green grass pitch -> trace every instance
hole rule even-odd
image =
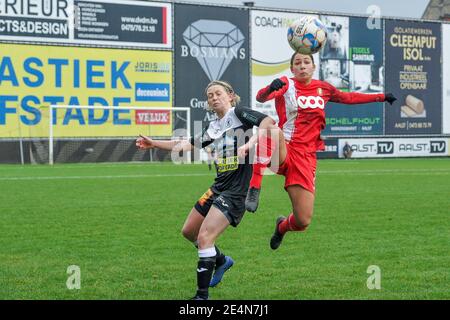
[[[290,214],[290,202],[283,188],[283,177],[271,175],[265,177],[259,210],[254,214],[247,213],[238,228],[228,228],[217,243],[224,253],[235,258],[235,265],[227,272],[220,286],[209,291],[212,299],[450,299],[450,158],[434,159],[334,160],[319,160],[317,173],[315,210],[312,224],[305,233],[288,233],[278,251],[271,251],[269,244],[276,216]],[[214,176],[205,165],[148,164],[93,164],[42,166],[1,165],[0,173],[0,299],[187,299],[195,293],[197,252],[181,235],[182,225],[193,204],[212,183]],[[66,286],[69,265],[80,266],[81,289],[69,290]],[[381,289],[368,289],[368,267],[374,265],[381,269]]]

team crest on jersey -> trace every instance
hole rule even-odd
[[[226,129],[232,128],[231,127],[233,123],[232,119],[231,118],[227,118],[226,120],[226,124],[225,125]]]
[[[320,96],[324,95],[323,94],[323,92],[322,88],[318,88],[317,90],[317,94]]]

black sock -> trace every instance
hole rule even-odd
[[[214,255],[213,257],[199,258],[197,270],[197,287],[198,285],[197,295],[204,298],[208,298],[208,292],[209,286],[216,261],[216,257]]]
[[[225,262],[225,255],[222,253],[221,252],[217,246],[215,246],[216,254],[216,268],[222,266]]]

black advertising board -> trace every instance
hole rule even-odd
[[[0,2],[0,40],[47,42],[70,44],[78,44],[108,46],[118,46],[156,48],[165,48],[170,49],[172,45],[172,37],[171,4],[154,2],[111,0],[54,0],[50,1],[35,0]]]
[[[214,119],[214,115],[207,111],[207,101],[205,93],[205,89],[208,83],[214,80],[228,81],[241,98],[240,106],[249,106],[249,79],[250,75],[249,66],[249,14],[247,10],[233,8],[217,7],[194,5],[176,4],[174,9],[175,17],[175,107],[191,107],[191,116],[192,122],[191,127],[193,132],[197,132],[209,121]]]
[[[441,25],[437,23],[430,23],[406,21],[385,20],[385,58],[386,92],[392,92],[397,99],[394,106],[385,105],[385,134],[439,134],[442,130],[442,124],[441,111],[442,107],[441,60]]]

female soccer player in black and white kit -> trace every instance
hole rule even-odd
[[[183,236],[198,246],[197,292],[193,299],[198,300],[205,300],[209,298],[208,290],[209,286],[215,286],[221,281],[223,273],[233,265],[233,260],[229,257],[222,254],[215,245],[216,240],[230,224],[235,227],[240,223],[245,211],[245,200],[252,173],[252,165],[247,154],[249,133],[254,126],[258,126],[262,129],[275,128],[275,123],[273,119],[261,113],[245,107],[235,107],[241,99],[234,91],[230,84],[222,81],[212,81],[205,89],[210,109],[217,114],[217,119],[213,121],[200,134],[188,141],[156,141],[148,137],[140,136],[136,141],[136,145],[141,149],[157,148],[178,151],[186,151],[191,150],[195,147],[202,148],[214,143],[217,154],[218,169],[217,176],[213,184],[201,197],[195,204],[187,218],[182,230]],[[212,276],[215,267],[214,278]]]

